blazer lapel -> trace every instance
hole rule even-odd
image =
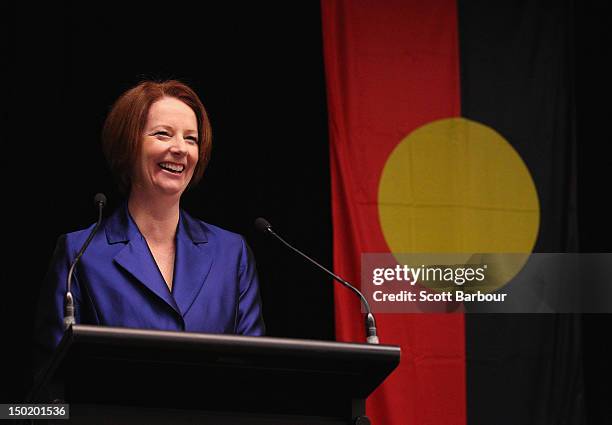
[[[209,244],[203,223],[192,218],[182,210],[177,231],[173,291],[174,297],[183,315],[186,315],[191,306],[203,287],[213,263],[213,257],[212,248]]]
[[[124,207],[119,209],[114,215],[109,218],[106,227],[107,239],[110,244],[117,243],[125,243],[125,245],[113,258],[116,263],[128,272],[142,284],[179,314],[180,311],[165,282],[143,236],[142,236],[135,223],[130,216],[126,203]]]

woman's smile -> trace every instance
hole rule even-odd
[[[182,164],[178,164],[170,162],[164,162],[158,164],[160,168],[173,174],[180,174],[184,171],[185,167],[186,166]]]

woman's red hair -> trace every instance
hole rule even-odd
[[[202,177],[210,156],[212,144],[212,136],[210,124],[206,110],[195,92],[185,84],[176,80],[169,80],[159,82],[145,81],[123,93],[113,106],[106,119],[102,132],[102,148],[113,174],[117,178],[121,190],[129,192],[131,185],[131,176],[142,138],[151,105],[155,102],[165,97],[175,98],[183,102],[193,110],[196,116],[198,129],[198,158],[189,187],[197,184]]]

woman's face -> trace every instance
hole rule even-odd
[[[191,179],[198,160],[198,132],[196,116],[193,110],[180,100],[170,97],[165,97],[152,104],[149,110],[139,153],[136,160],[131,191],[139,190],[150,196],[163,195],[174,195],[179,196],[183,193]]]

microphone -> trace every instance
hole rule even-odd
[[[71,264],[67,277],[66,286],[66,291],[64,303],[64,317],[63,321],[64,329],[67,330],[70,326],[75,324],[75,312],[74,301],[71,289],[72,280],[75,268],[78,262],[93,238],[101,223],[102,219],[102,212],[107,200],[105,195],[101,193],[95,194],[94,203],[98,209],[98,219],[90,234]]]
[[[372,344],[379,344],[379,340],[376,327],[375,320],[368,302],[362,293],[356,288],[348,282],[332,272],[287,242],[273,230],[271,224],[265,219],[260,217],[255,220],[255,225],[256,229],[264,233],[272,235],[286,246],[325,272],[337,281],[357,294],[360,298],[366,309],[365,324],[367,339],[367,343]]]

